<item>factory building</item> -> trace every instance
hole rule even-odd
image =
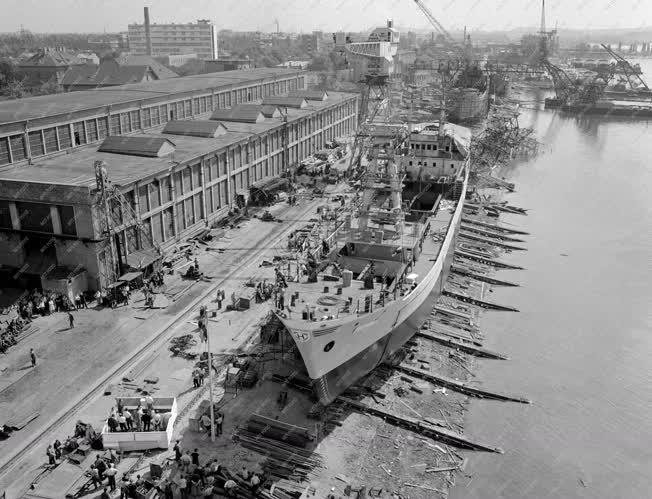
[[[164,24],[150,23],[148,7],[144,7],[145,17],[143,24],[128,24],[128,35],[130,51],[136,55],[142,55],[161,56],[194,53],[200,59],[216,59],[218,55],[217,34],[215,25],[209,20],[201,19],[194,23],[170,23]]]
[[[228,79],[222,73],[172,79],[97,91],[48,96],[48,106],[42,97],[25,99],[19,112],[11,102],[0,103],[0,134],[11,149],[0,170],[0,262],[3,282],[13,281],[22,286],[37,287],[51,276],[74,276],[76,281],[85,280],[81,288],[96,289],[109,285],[127,268],[143,268],[178,242],[201,231],[226,216],[233,207],[246,204],[253,183],[281,175],[330,140],[353,133],[357,122],[358,102],[357,94],[304,92],[303,72],[275,69],[232,72]],[[76,104],[65,101],[71,96],[82,96]],[[21,143],[33,146],[18,153]],[[23,134],[12,134],[22,128]]]

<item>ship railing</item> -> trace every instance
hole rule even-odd
[[[392,288],[386,288],[379,292],[366,294],[358,298],[354,301],[342,300],[338,300],[337,305],[334,304],[328,307],[329,311],[321,316],[317,316],[317,305],[306,305],[302,314],[302,318],[310,322],[335,320],[348,315],[354,314],[360,316],[373,312],[379,308],[383,308],[395,300],[400,296],[404,296],[410,292],[409,290],[400,290],[396,287]],[[321,308],[325,304],[319,304]]]

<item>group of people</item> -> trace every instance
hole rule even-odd
[[[117,488],[116,479],[118,472],[116,468],[116,465],[118,461],[117,456],[111,451],[108,458],[106,459],[99,455],[96,458],[95,462],[91,464],[89,472],[92,483],[95,489],[97,489],[102,486],[105,479],[107,480],[107,485],[104,489],[103,493],[101,497],[103,499],[110,497],[107,491],[107,487],[110,491],[115,491]]]
[[[48,458],[48,465],[55,465],[61,459],[62,453],[62,446],[61,442],[57,439],[54,443],[48,446],[46,450],[46,455]]]
[[[86,296],[82,293],[74,297],[70,297],[64,294],[50,291],[46,292],[42,292],[37,290],[33,290],[26,295],[20,298],[16,305],[18,310],[19,317],[24,321],[31,321],[35,314],[43,316],[62,311],[70,311],[82,308],[87,308]]]
[[[6,326],[0,331],[0,353],[4,353],[12,346],[16,344],[18,340],[18,336],[26,326],[26,322],[20,317],[16,318],[6,322]]]
[[[254,493],[261,487],[263,480],[258,474],[250,472],[244,467],[237,477],[231,474],[220,465],[216,458],[202,466],[200,462],[198,449],[182,451],[178,439],[174,447],[175,459],[179,473],[175,481],[177,488],[182,499],[187,499],[191,497],[221,497],[225,494],[230,497],[236,497],[238,489],[244,487]],[[165,499],[173,499],[172,483],[168,482],[163,491]],[[239,483],[233,478],[238,478]]]
[[[118,398],[118,403],[117,410],[112,410],[107,422],[108,427],[110,432],[135,432],[162,431],[166,429],[170,417],[170,413],[161,413],[156,411],[154,407],[154,399],[149,395],[140,399],[139,404],[134,411],[130,411],[125,407]]]

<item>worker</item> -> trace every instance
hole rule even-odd
[[[226,493],[226,495],[231,497],[235,497],[235,489],[237,488],[237,484],[234,480],[230,479],[226,481],[224,485],[224,489]]]
[[[222,434],[223,414],[220,412],[218,412],[216,417],[215,420],[216,428],[216,432],[217,436]]]
[[[73,329],[74,327],[74,318],[70,311],[69,313],[68,311],[69,329]]]
[[[91,464],[90,469],[90,473],[91,481],[94,486],[94,489],[97,490],[101,484],[98,471],[94,464]]]
[[[103,490],[102,495],[101,493],[100,499],[110,499],[110,496],[108,492],[106,486]]]
[[[105,477],[106,475],[108,479],[108,485],[112,493],[116,490],[116,479],[117,471],[113,463],[111,463],[109,469],[107,469],[104,473]]]
[[[254,493],[257,492],[257,491],[260,486],[260,479],[256,473],[252,474],[250,482],[251,488]]]
[[[48,445],[46,452],[46,454],[48,458],[49,465],[55,465],[56,461],[54,451],[52,447],[52,445]]]
[[[34,351],[33,348],[30,348],[30,358],[32,367],[36,367],[36,356]]]
[[[176,460],[178,464],[179,463],[182,455],[181,448],[179,442],[179,440],[176,440],[176,442],[174,446],[175,458],[175,462]]]
[[[154,431],[161,431],[161,416],[159,413],[155,413],[153,417]]]
[[[201,423],[208,433],[210,434],[211,430],[211,421],[210,417],[206,414],[203,414],[201,418]]]

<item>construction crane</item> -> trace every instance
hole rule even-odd
[[[625,75],[630,86],[632,86],[632,78],[637,79],[641,84],[646,92],[652,92],[640,75],[625,58],[616,53],[608,46],[604,44],[601,44],[602,48],[608,52],[616,61],[615,67],[621,70]]]
[[[132,235],[132,244],[139,249],[151,248],[158,256],[163,256],[160,248],[153,240],[151,232],[138,217],[132,205],[124,196],[117,185],[113,184],[109,179],[107,165],[104,161],[94,161],[94,168],[96,179],[96,189],[100,210],[104,214],[100,218],[101,232],[107,241],[108,259],[105,266],[100,271],[104,279],[104,286],[113,282],[117,279],[127,266],[126,256],[129,236]],[[125,233],[124,241],[119,235],[124,231]]]
[[[462,54],[466,53],[465,52],[464,47],[459,44],[450,34],[444,27],[435,17],[425,4],[420,0],[414,0],[414,2],[420,9],[424,14],[430,23],[439,33],[443,35],[446,40],[454,49]]]

